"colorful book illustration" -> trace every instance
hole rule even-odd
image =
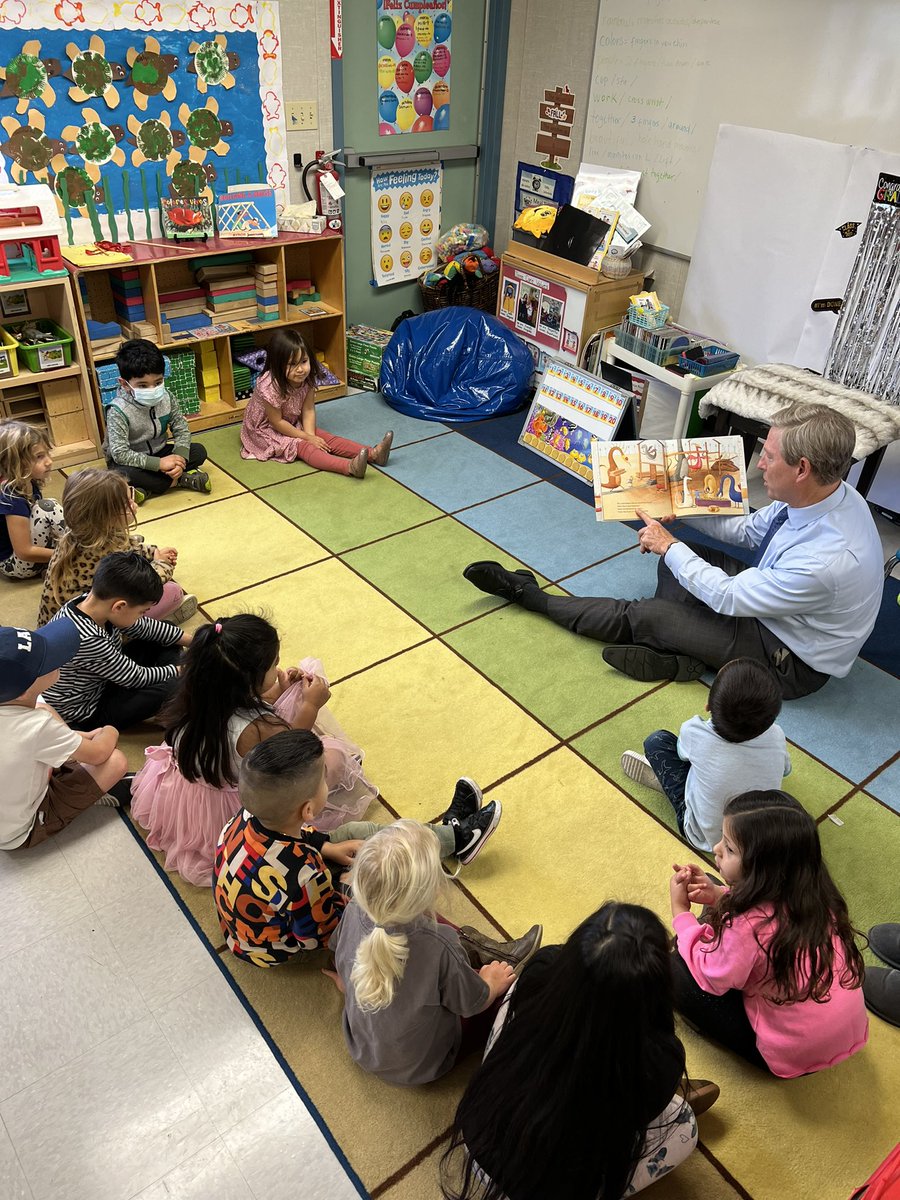
[[[659,440],[592,442],[592,453],[596,516],[598,520],[639,521],[636,509],[640,509],[652,516],[695,517],[709,515],[725,516],[746,515],[749,511],[748,492],[742,440],[739,436]]]
[[[273,238],[277,236],[277,214],[274,188],[265,186],[229,188],[228,192],[216,197],[216,209],[219,238]]]
[[[177,239],[203,239],[213,236],[214,230],[212,211],[209,200],[204,197],[186,198],[162,198],[161,204],[163,233],[165,237]]]
[[[559,360],[551,359],[535,393],[518,440],[520,444],[552,460],[569,473],[591,483],[591,442],[595,437],[607,441],[614,437],[631,402],[629,395],[599,378]]]

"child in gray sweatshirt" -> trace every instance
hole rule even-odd
[[[190,429],[184,417],[173,403],[164,383],[165,362],[161,352],[154,344],[144,339],[131,339],[121,346],[116,360],[120,376],[118,393],[107,411],[107,429],[104,449],[108,466],[124,475],[134,488],[135,500],[139,505],[150,495],[161,495],[173,486],[208,493],[212,490],[208,474],[199,469],[207,458],[204,446],[191,441]]]

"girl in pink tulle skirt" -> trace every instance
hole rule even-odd
[[[287,728],[313,729],[324,740],[329,801],[316,826],[324,831],[360,817],[378,792],[362,773],[362,751],[346,735],[325,707],[330,691],[321,661],[309,657],[290,670],[278,668],[279,642],[277,631],[264,619],[249,613],[221,619],[198,630],[186,654],[180,685],[168,709],[164,744],[146,749],[146,762],[132,783],[132,817],[148,831],[148,846],[165,854],[165,867],[197,886],[211,887],[216,845],[222,829],[240,807],[237,784],[240,761],[254,745]]]

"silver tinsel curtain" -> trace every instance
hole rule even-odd
[[[825,376],[834,381],[869,393],[895,405],[900,404],[900,177],[881,173],[858,254],[852,270],[826,363]]]

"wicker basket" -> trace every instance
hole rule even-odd
[[[424,276],[419,278],[418,282],[422,297],[424,310],[428,311],[451,306],[466,306],[476,308],[492,314],[496,312],[499,278],[499,270],[479,278],[465,271],[452,280],[438,285],[429,285],[424,282]]]

